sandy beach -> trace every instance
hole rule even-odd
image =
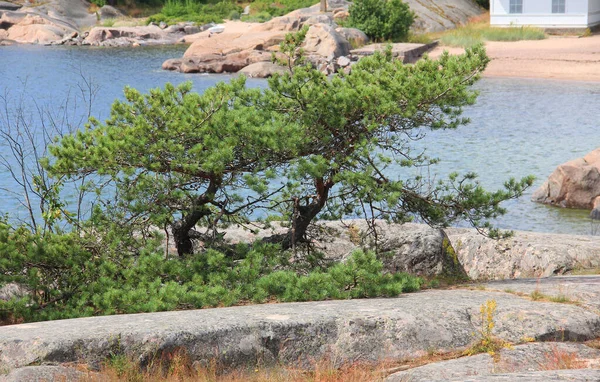
[[[600,35],[595,35],[588,37],[558,37],[552,36],[544,40],[532,41],[502,42],[486,42],[486,48],[491,61],[484,75],[491,77],[509,77],[553,79],[583,81],[600,82]],[[445,49],[453,54],[460,54],[464,49],[440,46],[430,52],[430,57],[437,58]]]

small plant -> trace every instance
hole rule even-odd
[[[352,243],[356,245],[360,245],[361,241],[361,235],[360,230],[356,224],[353,223],[348,226],[348,233],[349,239]]]
[[[563,350],[559,349],[557,345],[553,345],[550,351],[544,355],[544,360],[539,365],[539,370],[554,370],[577,369],[581,369],[586,367],[585,362],[584,362],[578,358],[576,352],[570,352]]]
[[[561,292],[555,296],[548,295],[543,293],[537,288],[530,293],[529,297],[534,301],[546,301],[558,303],[575,304],[579,303],[577,301],[572,299],[565,294]]]
[[[530,298],[534,301],[538,301],[546,298],[546,296],[537,289],[536,289],[530,293]]]
[[[591,347],[596,349],[600,349],[600,337],[586,342],[585,343],[586,346]]]
[[[407,40],[407,42],[411,43],[428,44],[432,43],[434,41],[430,35],[421,33],[417,34],[411,33],[409,33]]]
[[[111,18],[107,19],[106,19],[102,22],[102,26],[105,27],[113,27],[115,24],[115,19]]]
[[[496,300],[487,300],[485,304],[481,305],[480,310],[480,326],[478,330],[480,338],[477,342],[464,352],[464,354],[469,356],[481,353],[487,353],[496,359],[499,351],[503,348],[512,348],[511,344],[498,338],[493,335],[493,330],[495,326],[494,316],[497,306]]]
[[[231,11],[228,17],[231,20],[239,20],[241,16],[240,12],[236,11],[238,10],[234,10],[232,11]]]
[[[561,293],[562,294],[560,294],[556,296],[550,296],[549,299],[551,302],[562,303],[574,303],[576,302],[569,297]]]
[[[489,9],[490,7],[490,0],[475,0],[476,3],[482,7],[486,9]]]
[[[245,22],[256,22],[263,23],[270,20],[273,16],[271,14],[265,11],[259,13],[251,15],[246,15],[241,17],[241,20]]]
[[[90,2],[95,5],[99,8],[100,8],[106,5],[106,1],[104,0],[91,0]]]

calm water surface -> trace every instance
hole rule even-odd
[[[523,198],[505,203],[510,212],[497,222],[503,228],[535,231],[586,234],[591,231],[587,211],[567,210],[539,205],[528,200],[534,189],[539,187],[556,166],[568,160],[579,157],[600,146],[600,137],[597,126],[600,107],[600,84],[588,83],[514,79],[484,79],[476,85],[481,93],[477,104],[467,109],[465,113],[471,120],[471,124],[453,131],[430,131],[425,139],[417,143],[417,147],[427,147],[428,154],[443,159],[431,172],[438,177],[444,177],[452,171],[479,173],[482,185],[491,189],[500,187],[507,178],[534,175],[537,179],[533,188]],[[123,87],[128,85],[143,91],[171,82],[176,84],[192,80],[195,90],[202,91],[219,81],[231,78],[226,76],[171,73],[159,68],[166,58],[180,57],[185,50],[184,46],[134,49],[93,49],[50,47],[15,46],[0,48],[0,94],[8,94],[11,100],[17,99],[17,95],[24,94],[27,105],[33,109],[35,104],[60,108],[68,94],[74,94],[83,76],[99,86],[92,113],[101,119],[106,118],[113,100],[122,96]],[[0,212],[16,213],[15,202],[5,195],[0,201]],[[6,174],[0,174],[0,186],[10,187],[10,181]],[[249,86],[265,86],[263,80],[249,80]]]

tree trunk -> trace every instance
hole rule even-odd
[[[327,12],[327,0],[320,0],[320,12],[323,13]]]
[[[180,220],[173,223],[172,228],[173,239],[179,256],[181,257],[193,253],[193,247],[192,238],[190,233],[196,225],[202,218],[211,214],[210,209],[205,205],[213,200],[219,184],[216,179],[212,178],[206,191],[195,200],[191,209],[186,215],[185,210],[183,216]]]
[[[193,245],[190,233],[200,219],[210,214],[210,210],[206,206],[201,206],[186,215],[180,220],[173,224],[172,229],[173,239],[179,256],[181,257],[193,253]]]
[[[321,178],[315,179],[316,195],[313,200],[305,205],[296,204],[293,218],[292,219],[292,226],[283,239],[281,243],[283,250],[288,249],[293,247],[298,242],[305,239],[306,232],[310,224],[321,211],[325,205],[327,200],[329,191],[334,183],[330,180],[326,182]]]

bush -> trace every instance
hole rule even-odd
[[[245,22],[257,22],[262,23],[268,21],[272,18],[272,15],[268,12],[264,11],[259,13],[251,15],[246,15],[241,17],[241,20]]]
[[[486,9],[489,9],[490,5],[490,0],[475,0],[476,3],[482,7]]]
[[[338,264],[328,268],[311,264],[292,266],[289,261],[289,254],[272,245],[257,244],[253,246],[241,245],[228,256],[213,249],[185,258],[166,259],[159,248],[157,240],[153,241],[135,253],[125,253],[120,249],[111,250],[106,247],[99,250],[92,239],[72,234],[59,233],[35,234],[23,227],[13,228],[4,220],[0,220],[0,286],[14,281],[30,291],[27,297],[0,302],[0,320],[6,323],[11,322],[48,320],[107,314],[148,312],[233,305],[250,301],[263,302],[268,300],[287,301],[306,301],[384,296],[393,296],[420,288],[421,280],[404,274],[383,274],[382,264],[373,253],[355,252],[346,264]],[[104,232],[102,237],[111,237],[111,232]]]
[[[183,21],[189,21],[194,22],[200,25],[213,22],[218,23],[222,22],[224,18],[230,18],[234,12],[241,13],[242,9],[233,2],[223,1],[212,4],[205,4],[188,0],[167,0],[159,13],[148,18],[148,23],[153,22],[157,23],[161,22],[173,23]]]
[[[231,20],[239,20],[241,16],[240,12],[234,10],[232,11],[231,11],[228,17]]]
[[[272,15],[268,12],[263,11],[263,12],[256,13],[252,15],[250,15],[242,16],[242,21],[244,21],[248,23],[263,23],[267,21],[271,20]]]
[[[363,31],[372,39],[376,41],[386,41],[384,40],[398,41],[405,40],[408,35],[410,27],[414,20],[414,15],[407,4],[403,3],[402,0],[356,0],[350,7],[349,12],[348,25],[359,29]]]

